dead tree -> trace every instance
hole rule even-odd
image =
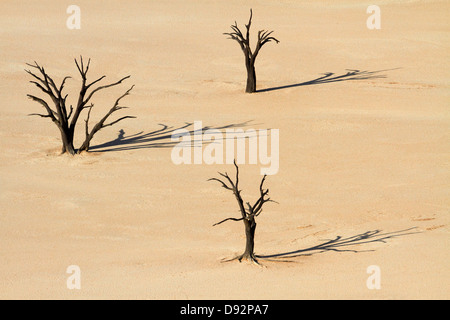
[[[252,19],[252,11],[250,8],[250,16],[249,21],[247,25],[245,25],[246,29],[246,35],[244,36],[237,24],[231,25],[232,33],[223,33],[230,37],[228,38],[238,42],[244,54],[245,58],[245,62],[247,73],[247,78],[246,93],[252,93],[256,92],[256,81],[255,62],[260,50],[262,46],[271,41],[275,41],[277,44],[280,41],[270,35],[274,32],[272,31],[260,30],[258,33],[258,38],[255,50],[253,53],[250,44],[250,30]]]
[[[27,65],[37,70],[33,72],[30,70],[24,70],[35,79],[30,81],[48,96],[53,103],[53,107],[43,99],[28,93],[27,97],[43,106],[46,112],[29,114],[46,118],[50,118],[58,128],[61,134],[62,144],[62,153],[68,153],[72,155],[89,150],[90,143],[96,133],[103,128],[113,125],[124,119],[135,118],[134,116],[124,116],[111,122],[106,123],[109,117],[117,111],[127,107],[119,106],[120,101],[132,91],[133,86],[117,99],[113,105],[103,118],[90,129],[89,126],[90,115],[94,105],[91,100],[95,93],[101,90],[116,86],[120,84],[131,76],[125,77],[116,82],[94,88],[93,86],[104,79],[104,75],[89,84],[87,81],[87,75],[90,64],[90,58],[85,66],[81,56],[79,62],[75,58],[75,63],[82,79],[81,87],[75,108],[71,104],[69,108],[66,102],[68,95],[63,93],[65,82],[72,77],[66,76],[58,87],[53,79],[46,73],[45,69],[36,62]],[[76,126],[81,114],[85,109],[89,109],[85,120],[85,138],[80,148],[74,149],[74,141]]]
[[[227,221],[243,221],[245,228],[246,244],[244,253],[230,260],[230,261],[238,259],[241,263],[243,259],[254,263],[259,264],[254,253],[254,244],[256,225],[255,218],[259,216],[263,209],[263,205],[268,202],[275,202],[268,197],[269,189],[264,189],[264,183],[266,178],[265,174],[260,184],[260,197],[252,206],[248,201],[244,204],[238,184],[239,184],[239,168],[234,160],[234,165],[236,169],[236,175],[235,182],[229,177],[227,173],[219,173],[222,177],[226,179],[225,181],[217,178],[212,178],[207,181],[217,181],[226,189],[232,191],[238,204],[241,217],[239,218],[235,218],[231,217],[223,220],[213,225],[214,226],[221,224]]]

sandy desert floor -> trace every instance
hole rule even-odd
[[[66,26],[68,1],[2,1],[0,7],[0,299],[437,299],[450,299],[449,236],[450,185],[450,62],[449,1],[376,1],[381,10],[382,29],[370,31],[366,26],[368,2],[352,0],[334,1],[236,1],[177,0],[169,1],[76,1],[81,9],[81,30],[69,30]],[[242,222],[228,222],[212,228],[213,224],[239,212],[231,193],[206,179],[217,176],[217,171],[234,172],[231,165],[175,165],[171,159],[173,129],[201,120],[204,126],[219,128],[228,126],[280,130],[280,171],[266,179],[271,195],[279,204],[267,203],[257,221],[256,250],[265,268],[245,263],[220,261],[243,252],[245,239]],[[92,117],[97,119],[130,84],[137,85],[124,103],[131,108],[124,112],[138,117],[101,130],[93,141],[92,152],[73,157],[60,154],[59,130],[48,120],[26,115],[41,111],[39,105],[25,98],[27,93],[41,94],[24,71],[27,62],[39,61],[59,83],[66,74],[74,77],[68,83],[69,100],[75,98],[81,80],[72,59],[81,55],[92,58],[90,80],[105,74],[111,82],[129,74],[133,77],[121,86],[98,93]],[[240,47],[223,35],[235,19],[241,27],[248,21],[249,7],[253,7],[252,39],[259,29],[271,29],[281,42],[266,44],[257,60],[258,89],[271,89],[254,94],[245,94],[245,67]],[[245,198],[253,201],[258,197],[259,165],[241,165],[241,186]],[[66,268],[72,264],[81,268],[81,290],[68,290]],[[381,289],[368,289],[366,282],[371,264],[380,267]],[[335,81],[311,81],[331,72]],[[358,70],[356,78],[345,76],[349,69]],[[83,136],[83,120],[78,131]]]

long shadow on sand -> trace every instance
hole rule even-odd
[[[117,138],[111,141],[101,144],[92,146],[89,148],[89,152],[104,152],[121,151],[141,149],[158,148],[171,148],[178,144],[178,142],[171,139],[173,134],[178,130],[184,129],[191,135],[198,133],[195,128],[191,128],[194,123],[186,123],[178,127],[170,126],[163,124],[159,124],[161,128],[147,133],[141,132],[131,135],[126,135],[123,129],[120,130]],[[245,122],[225,125],[221,126],[205,126],[201,128],[201,133],[203,133],[207,130],[213,130],[211,129],[219,130],[237,128],[242,128],[247,126],[254,120],[250,120]]]
[[[339,75],[331,72],[325,73],[322,76],[315,79],[304,82],[275,87],[257,90],[256,92],[266,92],[284,89],[303,86],[312,85],[323,84],[337,82],[346,81],[363,80],[374,79],[385,78],[387,77],[383,72],[395,70],[401,68],[392,68],[394,69],[389,69],[374,71],[365,71],[349,69],[347,73]]]
[[[370,231],[345,238],[338,236],[334,239],[326,241],[320,244],[307,248],[287,252],[264,255],[256,255],[257,258],[269,261],[288,262],[292,262],[294,261],[284,259],[294,258],[302,256],[307,256],[328,251],[343,252],[352,252],[354,253],[375,251],[373,250],[363,250],[349,249],[354,246],[360,246],[366,244],[378,242],[386,243],[387,240],[397,237],[421,233],[417,231],[413,231],[416,227],[397,231],[384,233],[380,230],[376,230]]]

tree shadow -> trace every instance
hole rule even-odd
[[[203,134],[207,130],[222,130],[226,129],[247,127],[253,120],[249,120],[241,123],[237,123],[220,126],[204,126],[199,130],[194,129],[196,128],[189,128],[195,124],[193,123],[186,123],[178,127],[170,126],[163,124],[159,124],[162,128],[146,133],[142,131],[132,135],[126,135],[124,130],[120,129],[119,133],[117,138],[111,141],[105,143],[92,146],[89,148],[89,152],[104,152],[123,151],[140,149],[161,148],[171,148],[175,146],[180,142],[171,140],[173,135],[177,130],[186,130],[189,135],[199,134],[199,131]]]
[[[374,71],[365,71],[349,69],[347,73],[339,75],[335,75],[335,73],[329,72],[318,78],[304,82],[299,83],[269,88],[264,89],[256,90],[256,92],[266,92],[284,89],[303,86],[312,85],[331,83],[336,82],[358,80],[377,79],[382,78],[386,78],[387,76],[381,72],[391,71],[399,69],[401,68],[392,68],[394,69],[389,69]]]
[[[413,227],[411,228],[392,232],[382,233],[381,230],[376,230],[370,231],[345,238],[338,236],[334,239],[326,241],[320,244],[307,248],[287,252],[264,255],[256,255],[257,258],[269,261],[286,262],[295,262],[291,260],[283,260],[286,258],[294,258],[302,256],[308,256],[329,251],[342,252],[351,252],[355,253],[362,252],[370,252],[376,250],[360,250],[350,249],[350,247],[365,244],[379,242],[386,243],[386,240],[398,237],[419,233],[419,231],[411,231],[418,227]]]

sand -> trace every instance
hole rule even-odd
[[[449,1],[376,1],[381,9],[382,29],[370,31],[366,26],[368,2],[364,1],[196,1],[76,1],[81,9],[81,30],[69,30],[66,25],[68,1],[2,1],[0,5],[0,220],[0,299],[450,299],[449,239],[450,179],[449,45]],[[213,227],[214,223],[239,213],[233,194],[207,179],[217,176],[217,171],[233,173],[233,165],[175,165],[171,159],[171,131],[195,120],[216,128],[233,125],[257,129],[280,129],[280,172],[267,178],[271,196],[279,204],[267,203],[257,221],[255,250],[265,267],[236,262],[220,262],[243,252],[245,241],[243,223],[229,222]],[[73,59],[80,55],[92,59],[89,79],[93,80],[104,74],[110,82],[129,74],[133,77],[123,85],[98,94],[95,101],[98,108],[92,118],[97,119],[129,85],[137,85],[123,103],[131,108],[121,113],[137,116],[100,131],[93,140],[94,151],[74,157],[61,155],[58,129],[47,119],[26,116],[42,109],[26,97],[27,93],[41,94],[24,71],[27,62],[39,61],[59,83],[66,74],[74,77],[68,83],[69,100],[75,101],[80,81]],[[263,46],[256,65],[258,89],[279,88],[255,94],[244,94],[246,72],[240,46],[222,35],[235,20],[242,27],[253,7],[252,37],[260,29],[271,29],[281,42]],[[258,196],[260,165],[240,165],[243,197],[253,202]],[[361,71],[364,79],[309,83],[324,74],[345,75],[349,69]],[[73,264],[81,269],[81,290],[68,290],[66,269]],[[381,289],[368,289],[369,266],[379,266]],[[168,126],[165,132],[152,134],[163,126]],[[125,139],[116,143],[122,129]],[[83,136],[83,120],[78,131]]]

